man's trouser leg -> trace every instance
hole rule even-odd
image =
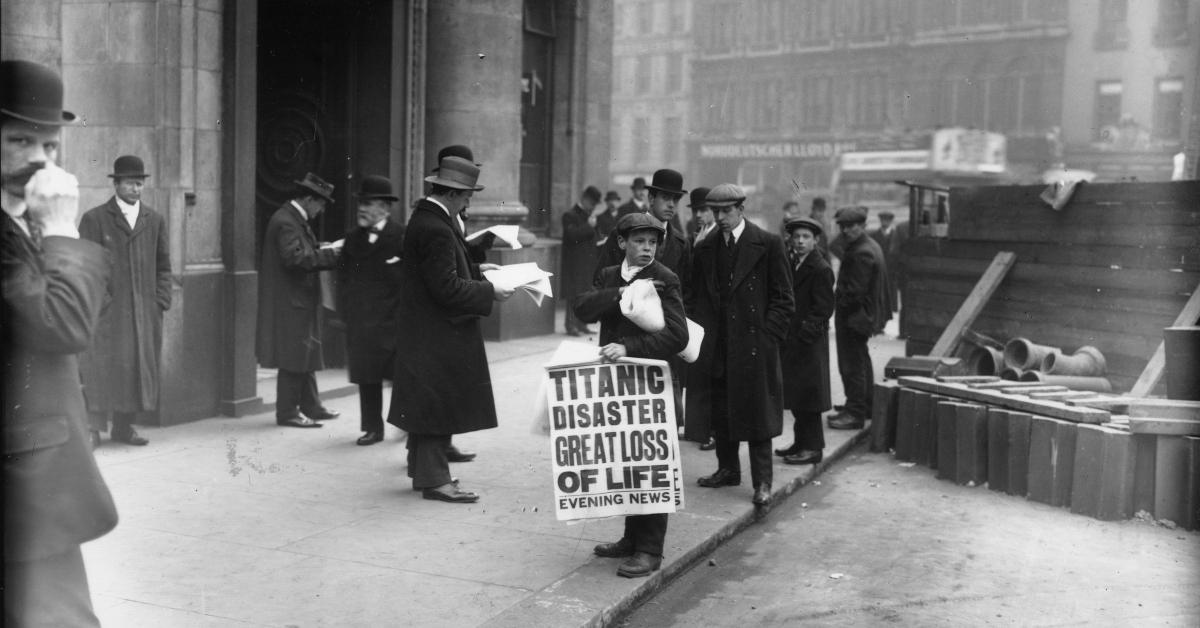
[[[318,393],[315,375],[314,371],[303,373],[300,390],[299,407],[304,414],[310,418],[315,419],[324,409],[319,398]]]
[[[446,450],[450,443],[450,435],[436,435],[414,434],[410,433],[407,441],[408,455],[408,474],[412,479],[412,485],[414,490],[439,487],[451,482],[451,476],[449,470],[449,463],[446,456]]]
[[[635,551],[647,553],[660,558],[663,554],[663,550],[668,521],[668,514],[663,513],[643,515],[632,515],[626,516],[624,537],[632,542]]]
[[[824,433],[821,421],[821,413],[815,412],[793,411],[794,421],[794,442],[798,450],[815,451],[822,451],[825,446]]]
[[[718,461],[718,468],[733,471],[740,474],[740,462],[738,454],[739,442],[731,439],[730,431],[730,420],[727,400],[726,379],[712,379],[712,391],[711,396],[712,404],[710,418],[716,445],[715,449]]]
[[[100,623],[94,613],[85,568],[80,550],[77,546],[65,553],[37,560],[4,562],[4,626],[16,628],[54,628],[99,627]]]
[[[756,488],[763,484],[770,484],[773,480],[773,462],[771,445],[773,441],[769,439],[757,441],[751,441],[747,442],[751,471],[752,486]]]
[[[835,337],[840,373],[846,398],[845,411],[858,419],[868,419],[867,389],[871,376],[865,374],[865,369],[871,368],[869,354],[867,350],[867,338],[849,329],[843,317],[839,316],[835,321]]]
[[[363,432],[383,433],[382,404],[382,383],[358,384],[360,405],[360,427]]]
[[[277,390],[276,415],[277,420],[286,420],[298,417],[302,389],[304,382],[305,373],[279,369],[277,376]]]

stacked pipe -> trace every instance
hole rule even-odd
[[[1026,338],[1014,338],[1005,344],[1002,350],[989,346],[977,346],[968,358],[968,370],[974,374],[983,375],[998,375],[1003,379],[1016,381],[1039,382],[1049,385],[1061,385],[1076,390],[1111,392],[1111,383],[1104,377],[1106,370],[1106,361],[1102,353],[1094,346],[1083,346],[1071,354],[1066,354],[1060,348],[1035,343]]]

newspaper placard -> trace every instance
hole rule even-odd
[[[598,362],[547,367],[546,401],[549,411],[556,514],[559,521],[627,515],[675,512],[683,507],[684,499],[670,366],[663,360],[626,359],[613,363]]]

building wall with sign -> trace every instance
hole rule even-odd
[[[697,2],[695,33],[697,47],[693,69],[693,130],[689,154],[702,178],[736,179],[756,189],[760,211],[771,211],[792,197],[805,205],[812,196],[833,194],[834,174],[844,153],[893,153],[930,149],[930,133],[943,126],[984,129],[1005,135],[1008,171],[1022,178],[1035,177],[1053,161],[1052,143],[1046,139],[1060,122],[1064,43],[1067,35],[1066,0],[987,2],[963,0],[920,0],[897,2],[784,0],[751,4],[711,0]],[[904,203],[906,189],[884,180],[863,183],[874,193]],[[781,147],[833,146],[832,154]]]
[[[1183,150],[1194,115],[1200,46],[1200,0],[1182,0],[1170,2],[1108,2],[1100,0],[1071,0],[1071,36],[1067,49],[1067,65],[1072,69],[1063,85],[1064,108],[1073,114],[1064,117],[1062,137],[1067,167],[1096,172],[1096,181],[1162,181],[1171,179],[1173,155]]]

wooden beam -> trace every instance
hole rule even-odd
[[[929,355],[935,357],[949,357],[960,341],[965,330],[974,322],[1015,262],[1016,257],[1013,252],[1002,251],[997,253],[990,265],[981,277],[950,323],[941,335]]]
[[[1160,342],[1150,360],[1130,391],[1130,395],[1136,397],[1145,397],[1151,394],[1158,385],[1165,367],[1165,349],[1164,344]],[[1188,326],[1195,325],[1200,318],[1200,285],[1196,286],[1190,297],[1172,326]]]
[[[1069,421],[1096,424],[1107,422],[1112,415],[1109,411],[1084,407],[1073,407],[1057,401],[1032,400],[1026,397],[1005,394],[994,390],[975,388],[963,384],[943,383],[927,377],[913,376],[904,376],[897,379],[902,386],[923,391],[995,406]]]

